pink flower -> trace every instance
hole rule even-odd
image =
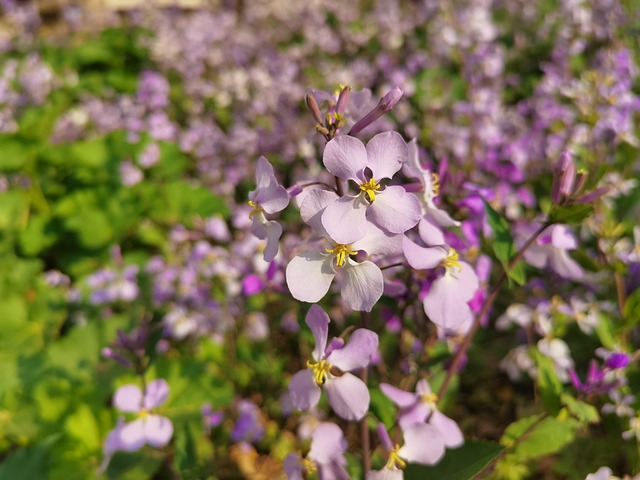
[[[303,480],[307,474],[317,469],[319,478],[349,478],[348,474],[345,469],[346,461],[344,454],[348,446],[347,442],[341,429],[337,425],[323,421],[316,427],[311,435],[311,449],[304,460],[297,453],[290,453],[285,459],[284,463],[285,471],[289,480]]]
[[[416,225],[421,216],[420,206],[416,197],[400,186],[383,186],[380,182],[385,179],[391,179],[395,173],[399,171],[407,158],[407,145],[397,132],[386,132],[374,136],[366,146],[358,139],[348,136],[336,137],[326,145],[323,156],[323,163],[330,172],[344,181],[353,180],[361,191],[355,196],[345,195],[327,206],[322,216],[322,224],[330,236],[340,243],[347,244],[360,239],[366,235],[368,221],[385,231],[397,234],[402,233]],[[344,229],[344,225],[349,225],[349,229]]]
[[[370,399],[369,391],[363,380],[348,372],[369,366],[372,355],[376,353],[378,345],[378,335],[366,329],[355,329],[346,345],[342,339],[335,339],[327,346],[329,318],[321,307],[313,304],[306,317],[306,322],[313,334],[317,344],[312,354],[314,361],[307,361],[307,368],[298,372],[292,377],[289,388],[292,405],[299,410],[308,410],[317,404],[320,398],[322,388],[326,392],[332,409],[342,418],[349,420],[360,420],[368,410]],[[332,369],[338,369],[344,372],[340,377],[331,373]]]

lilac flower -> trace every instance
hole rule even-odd
[[[613,389],[619,385],[619,381],[607,381],[606,376],[606,370],[600,369],[595,360],[591,360],[587,376],[584,384],[579,378],[573,368],[569,369],[569,373],[572,382],[575,388],[580,391],[589,394],[600,394],[605,393]]]
[[[231,439],[235,442],[243,441],[255,443],[260,441],[263,437],[265,432],[260,413],[260,410],[256,404],[248,400],[241,400],[237,405],[238,416],[231,434]]]
[[[323,156],[323,162],[328,171],[344,181],[353,180],[358,186],[361,192],[355,196],[346,195],[327,206],[322,216],[322,223],[328,234],[339,243],[349,244],[366,236],[368,220],[383,230],[397,234],[402,233],[416,225],[421,216],[420,206],[415,196],[406,192],[401,186],[383,186],[379,183],[385,179],[391,179],[395,173],[399,171],[407,159],[407,145],[397,132],[384,132],[373,137],[366,146],[358,139],[348,136],[340,136],[327,143]],[[350,225],[347,230],[343,225]]]
[[[203,426],[206,432],[210,433],[211,429],[221,424],[224,417],[222,410],[218,410],[214,412],[210,403],[205,403],[201,409],[202,420]]]
[[[384,95],[374,109],[369,112],[354,124],[349,132],[349,135],[355,135],[370,125],[383,115],[391,110],[398,102],[404,93],[399,87],[395,87]]]
[[[154,447],[160,448],[166,446],[173,435],[173,427],[171,421],[165,417],[149,413],[152,409],[161,405],[166,401],[169,394],[169,386],[165,380],[159,379],[151,382],[146,386],[144,393],[136,385],[130,384],[120,387],[116,392],[113,399],[114,406],[123,412],[134,413],[138,415],[137,419],[120,427],[115,427],[117,432],[112,439],[117,450],[132,451],[138,450],[146,443]]]
[[[569,347],[564,340],[557,338],[545,338],[538,341],[537,346],[540,352],[541,353],[549,357],[553,362],[559,379],[563,382],[569,381],[570,376],[569,372],[574,366],[574,362],[570,355]]]
[[[256,190],[249,193],[249,204],[253,209],[250,215],[253,221],[252,226],[252,233],[257,237],[261,239],[267,239],[267,244],[264,253],[264,260],[268,262],[272,261],[278,253],[278,241],[282,233],[282,228],[280,224],[275,221],[268,221],[265,214],[273,214],[282,210],[289,204],[289,197],[285,188],[278,184],[274,174],[273,168],[265,157],[259,157],[256,168]]]
[[[473,314],[467,302],[472,299],[479,285],[478,279],[472,267],[465,262],[459,260],[457,250],[443,246],[421,247],[407,237],[403,237],[403,252],[410,266],[416,269],[432,269],[442,265],[445,269],[445,274],[434,281],[423,301],[424,311],[436,325],[446,329],[454,329],[472,320]]]
[[[393,444],[384,425],[378,424],[377,432],[382,444],[389,456],[385,467],[379,471],[369,471],[366,476],[366,480],[399,480],[404,478],[402,470],[409,463],[425,465],[433,465],[438,463],[445,453],[445,443],[441,434],[434,426],[424,423],[415,423],[403,431],[404,445]]]
[[[634,438],[638,441],[640,441],[640,416],[636,416],[629,419],[629,429],[622,433],[622,438],[626,440],[630,440]]]
[[[139,183],[143,180],[144,176],[141,170],[136,167],[131,161],[125,161],[120,164],[119,170],[121,179],[123,185],[130,187],[135,185]]]
[[[464,442],[464,437],[456,422],[439,411],[437,407],[438,395],[432,392],[427,381],[423,379],[417,382],[415,394],[404,391],[385,383],[380,384],[380,388],[385,395],[401,409],[398,414],[398,423],[401,429],[406,432],[413,424],[427,422],[438,430],[442,436],[445,446],[449,448],[455,448],[461,446]]]
[[[354,331],[345,345],[343,339],[335,339],[327,346],[329,318],[321,307],[313,304],[306,317],[306,322],[315,337],[316,345],[312,354],[314,361],[307,361],[307,368],[296,373],[291,379],[289,390],[294,407],[300,410],[308,410],[317,404],[320,398],[322,387],[326,392],[332,409],[342,418],[349,420],[360,420],[368,410],[370,397],[367,387],[362,380],[348,372],[367,367],[378,346],[378,336],[373,332],[361,328]],[[341,376],[336,376],[330,372],[334,367],[344,372]]]
[[[313,228],[315,232],[330,242],[324,252],[314,251],[298,255],[291,260],[286,269],[286,281],[292,296],[298,300],[308,302],[316,302],[325,296],[338,271],[342,272],[342,285],[341,294],[344,301],[351,309],[369,312],[382,295],[384,288],[384,280],[380,268],[370,261],[357,262],[351,258],[362,251],[370,255],[386,255],[394,253],[398,247],[402,236],[385,233],[373,224],[365,222],[365,236],[356,241],[345,244],[335,240],[324,228],[321,221],[324,209],[338,198],[333,192],[321,190],[312,190],[305,198],[301,206],[302,219]],[[351,229],[351,224],[342,225],[340,231]]]
[[[574,280],[580,280],[584,275],[582,268],[568,255],[567,251],[577,248],[577,242],[569,230],[565,225],[554,225],[548,230],[549,234],[541,235],[536,242],[524,252],[525,261],[538,268],[542,268],[548,266],[563,278]],[[524,242],[523,238],[520,243]]]
[[[309,474],[317,470],[319,480],[326,480],[334,479],[339,480],[347,480],[351,478],[345,470],[346,460],[343,455],[349,446],[340,427],[331,423],[323,422],[318,424],[311,435],[311,447],[307,456],[303,460],[297,453],[291,453],[285,458],[284,465],[288,480],[303,480]]]
[[[606,403],[602,408],[602,413],[614,413],[619,417],[632,417],[636,411],[630,406],[635,402],[636,396],[629,394],[623,396],[619,389],[609,391],[609,396],[612,402],[613,403]]]

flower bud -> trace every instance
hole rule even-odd
[[[379,102],[376,107],[355,123],[350,130],[349,135],[353,135],[358,133],[371,124],[383,115],[391,110],[399,101],[403,94],[402,90],[398,87],[395,87],[384,96]]]
[[[551,196],[553,202],[559,204],[569,196],[572,194],[575,177],[575,165],[569,151],[564,151],[561,155],[554,172]]]
[[[323,124],[323,118],[317,103],[315,99],[312,94],[307,94],[305,100],[308,107],[317,123],[321,125]]]
[[[344,113],[349,102],[350,97],[351,87],[350,86],[346,86],[342,88],[342,89],[339,95],[335,109],[337,113],[342,114]]]

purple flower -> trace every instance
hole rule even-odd
[[[388,255],[397,252],[401,236],[384,232],[371,223],[367,223],[366,235],[357,241],[347,244],[338,242],[326,232],[320,219],[326,206],[338,198],[333,192],[321,190],[312,190],[305,198],[301,206],[301,215],[304,221],[311,226],[318,235],[328,240],[329,246],[323,251],[308,252],[294,257],[289,263],[286,270],[286,281],[292,295],[298,300],[308,302],[316,302],[324,297],[338,271],[342,271],[342,283],[341,294],[344,301],[350,308],[360,311],[370,311],[384,291],[384,280],[380,268],[369,260],[357,262],[351,258],[362,251],[370,255]]]
[[[108,437],[112,450],[134,451],[139,449],[145,444],[160,448],[166,446],[173,435],[173,426],[170,420],[165,417],[149,413],[152,409],[161,405],[166,401],[169,394],[169,386],[165,380],[159,379],[151,382],[147,385],[144,394],[137,385],[130,384],[120,387],[116,392],[113,399],[114,406],[123,412],[133,413],[137,414],[137,419],[122,426],[118,425],[113,432],[113,437]]]
[[[310,473],[317,469],[319,479],[331,479],[346,480],[350,478],[345,469],[346,461],[344,454],[348,446],[347,442],[341,429],[335,424],[323,422],[316,427],[311,435],[311,447],[307,457],[303,459],[296,453],[291,453],[285,458],[284,465],[288,480],[302,480]]]
[[[308,410],[319,402],[322,387],[327,394],[332,409],[342,418],[349,420],[360,420],[368,410],[370,397],[367,387],[361,379],[348,372],[368,366],[372,356],[378,349],[378,335],[366,329],[355,329],[346,345],[342,339],[334,339],[327,348],[329,317],[320,306],[312,305],[306,317],[306,322],[315,337],[316,345],[312,355],[314,360],[307,362],[307,368],[298,372],[292,377],[289,387],[292,403],[298,410]],[[341,376],[336,376],[330,372],[334,367],[344,372]]]
[[[208,433],[213,428],[217,426],[221,423],[224,418],[224,413],[220,410],[213,412],[211,403],[205,403],[202,407],[201,411],[203,427]]]
[[[403,433],[404,442],[402,446],[393,444],[384,425],[379,424],[377,430],[382,445],[388,453],[388,460],[383,470],[367,472],[366,480],[375,480],[404,479],[402,470],[409,463],[428,465],[437,464],[443,456],[445,451],[445,443],[439,431],[431,425],[424,423],[416,423],[407,428]]]
[[[264,253],[264,260],[268,262],[272,261],[278,253],[278,241],[282,233],[282,228],[280,224],[275,221],[268,221],[264,213],[271,214],[276,213],[286,208],[289,202],[289,196],[285,188],[277,183],[274,173],[273,168],[266,158],[262,156],[258,159],[256,170],[256,190],[249,193],[249,204],[253,209],[249,217],[253,220],[251,232],[257,237],[261,239],[267,239],[267,244]]]
[[[404,93],[399,87],[395,87],[384,95],[374,109],[369,112],[354,124],[349,132],[349,135],[355,135],[370,125],[383,115],[391,110],[398,102]]]
[[[549,230],[549,234],[540,236],[535,243],[524,252],[524,256],[527,262],[538,268],[543,268],[547,265],[559,275],[564,278],[568,279],[577,280],[583,277],[584,273],[581,267],[568,255],[567,251],[577,248],[577,241],[565,225],[553,225]],[[520,244],[524,243],[524,238],[522,238]]]
[[[341,136],[333,139],[326,145],[323,156],[323,163],[332,174],[344,181],[352,180],[358,185],[360,192],[357,196],[346,195],[328,205],[322,215],[322,225],[333,239],[342,244],[347,244],[363,238],[367,233],[367,223],[371,222],[383,230],[395,234],[403,233],[417,224],[421,216],[421,211],[418,199],[400,186],[382,186],[380,182],[385,179],[391,179],[395,173],[399,171],[407,159],[407,145],[397,132],[384,132],[373,137],[366,146],[358,139],[348,136]],[[347,230],[343,225],[350,225]]]
[[[258,442],[264,437],[264,427],[261,420],[260,411],[256,404],[248,400],[241,400],[237,406],[238,416],[231,434],[231,439],[235,442]]]
[[[417,382],[415,393],[406,392],[386,383],[379,384],[381,391],[400,408],[398,415],[398,424],[403,431],[407,431],[413,424],[426,422],[429,418],[428,423],[438,429],[444,440],[445,447],[454,448],[461,446],[464,442],[464,437],[456,422],[439,411],[437,407],[438,396],[432,392],[427,381],[423,379]]]

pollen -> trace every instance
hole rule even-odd
[[[426,404],[435,405],[439,400],[439,398],[437,394],[433,393],[429,393],[422,396],[422,402]]]
[[[400,445],[396,444],[394,449],[390,452],[388,461],[386,467],[390,469],[402,469],[406,467],[407,463],[398,456],[398,452],[400,449]]]
[[[149,415],[148,411],[145,409],[141,409],[138,414],[139,418],[144,419]]]
[[[432,195],[434,198],[439,196],[440,192],[440,182],[439,175],[436,173],[432,173]]]
[[[441,265],[448,269],[455,267],[462,270],[461,266],[458,259],[459,259],[457,251],[453,248],[449,248],[448,254],[446,258],[442,261]]]
[[[252,210],[249,215],[249,218],[252,219],[254,215],[255,215],[264,209],[258,204],[250,200],[248,203],[249,206],[252,207]]]
[[[310,361],[307,361],[307,367],[312,368],[314,375],[316,384],[319,386],[323,385],[332,366],[330,363],[323,359],[320,362],[314,363]]]
[[[376,191],[380,189],[380,185],[376,180],[372,178],[368,182],[364,183],[359,187],[361,191],[365,192],[370,202],[375,201]]]
[[[331,253],[336,255],[336,263],[338,267],[342,267],[349,255],[356,255],[358,252],[351,249],[350,245],[340,244],[336,244],[333,249],[326,248],[326,253]]]
[[[306,458],[301,460],[301,465],[304,471],[307,475],[310,475],[316,471],[317,469],[316,464],[311,460]]]

